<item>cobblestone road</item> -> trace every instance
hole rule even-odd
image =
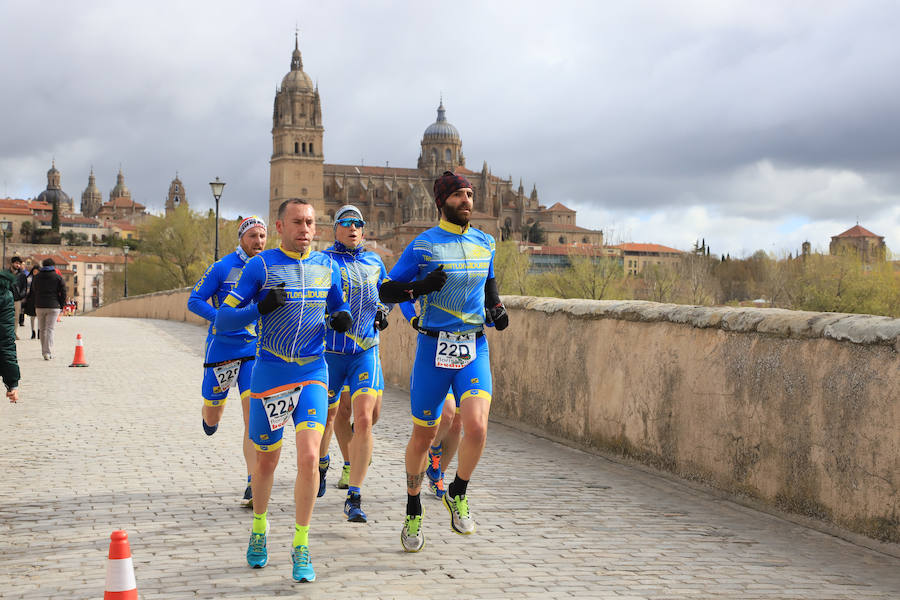
[[[490,428],[487,449],[468,491],[479,531],[469,538],[452,534],[445,509],[434,498],[424,498],[427,547],[418,554],[403,554],[398,540],[405,504],[403,452],[410,425],[405,393],[388,389],[363,502],[371,521],[364,525],[347,523],[342,513],[343,492],[332,487],[338,473],[332,469],[327,495],[317,502],[311,532],[311,553],[319,578],[314,584],[294,584],[290,578],[290,545],[293,529],[292,482],[296,468],[294,446],[286,441],[270,507],[269,566],[251,571],[244,562],[251,512],[237,506],[244,479],[240,447],[240,410],[234,392],[218,434],[208,439],[200,428],[200,355],[206,331],[191,325],[161,321],[73,317],[58,326],[54,361],[43,362],[37,340],[17,343],[23,375],[20,404],[0,404],[0,598],[102,598],[110,532],[120,528],[128,530],[139,592],[142,599],[307,597],[314,598],[648,598],[823,599],[900,598],[900,560],[722,499],[718,496],[623,463],[576,450],[494,423]],[[76,333],[83,333],[89,369],[69,369]]]

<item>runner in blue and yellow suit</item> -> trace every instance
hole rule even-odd
[[[434,182],[434,199],[442,216],[439,225],[422,233],[406,248],[380,289],[380,299],[387,304],[420,298],[417,347],[411,380],[411,404],[413,432],[406,450],[407,510],[401,540],[405,552],[418,552],[424,545],[420,494],[427,452],[440,420],[445,396],[449,386],[459,401],[464,434],[460,443],[456,476],[442,499],[451,516],[451,529],[463,535],[474,533],[475,525],[468,507],[467,484],[480,458],[485,442],[492,387],[488,348],[483,329],[487,321],[502,331],[508,324],[508,316],[500,300],[493,274],[495,243],[491,236],[470,226],[474,194],[471,184],[464,178],[448,171]]]
[[[295,581],[314,581],[315,575],[309,556],[308,532],[316,495],[318,451],[327,412],[327,368],[323,355],[327,312],[331,328],[343,332],[351,328],[352,320],[348,305],[343,299],[339,272],[330,256],[309,250],[315,231],[315,211],[307,201],[295,198],[284,201],[279,208],[276,228],[281,237],[281,248],[264,251],[249,261],[235,287],[226,299],[217,316],[216,325],[230,330],[259,318],[259,340],[251,383],[250,436],[257,449],[257,466],[253,475],[254,517],[247,555],[248,565],[259,568],[267,564],[267,509],[282,442],[283,428],[290,420],[294,424],[297,449],[297,475],[294,488],[295,508],[295,533],[292,545],[293,577]]]
[[[204,400],[202,411],[202,425],[207,435],[214,435],[222,416],[230,387],[236,382],[240,393],[244,424],[243,439],[243,453],[247,467],[247,483],[241,502],[242,506],[252,506],[251,478],[256,456],[255,450],[249,438],[249,402],[252,367],[256,351],[257,339],[255,321],[233,330],[223,330],[215,327],[216,313],[235,285],[245,264],[265,248],[267,233],[266,223],[258,217],[252,216],[242,220],[238,230],[239,244],[235,251],[225,256],[210,266],[191,291],[187,304],[188,309],[210,322],[204,357],[204,373],[201,392]]]

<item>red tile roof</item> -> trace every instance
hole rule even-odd
[[[682,254],[683,251],[657,244],[641,243],[624,243],[611,247],[619,248],[626,252],[637,252],[660,253],[673,253]]]
[[[835,238],[864,237],[872,237],[879,238],[884,237],[873,233],[857,224],[853,227],[844,232],[832,237]]]

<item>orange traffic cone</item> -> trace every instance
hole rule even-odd
[[[76,345],[75,352],[72,364],[68,365],[71,367],[89,367],[85,360],[83,344],[80,332],[76,338]]]
[[[138,600],[138,595],[134,573],[131,553],[126,532],[122,530],[112,532],[109,550],[105,589],[104,600]]]

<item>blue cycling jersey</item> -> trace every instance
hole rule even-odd
[[[337,332],[330,328],[326,329],[326,350],[353,355],[367,350],[379,344],[379,332],[374,322],[377,309],[386,310],[379,300],[379,286],[386,276],[386,269],[380,257],[373,252],[365,251],[362,246],[352,250],[347,248],[338,241],[323,252],[331,257],[339,268],[344,299],[349,303],[353,324],[346,333]]]
[[[245,344],[256,340],[256,325],[255,321],[244,326],[226,330],[216,328],[215,322],[217,310],[234,287],[244,266],[250,258],[239,245],[236,251],[225,256],[210,266],[194,286],[189,296],[187,305],[189,310],[210,322],[208,332],[209,336],[216,336],[223,341]],[[210,298],[212,302],[212,306],[207,302]]]
[[[342,298],[340,273],[332,259],[323,253],[306,251],[302,254],[278,248],[263,251],[246,264],[236,285],[226,298],[216,317],[216,324],[227,329],[259,318],[259,341],[256,356],[262,360],[278,360],[306,364],[324,353],[325,315],[349,310],[349,306]],[[286,303],[268,314],[260,316],[257,304],[274,288],[285,283]]]
[[[409,282],[421,279],[442,264],[447,276],[447,282],[441,290],[419,298],[420,306],[419,326],[424,329],[457,332],[465,332],[480,329],[484,323],[484,287],[486,279],[494,277],[493,266],[495,243],[492,236],[470,226],[463,228],[442,219],[439,225],[420,234],[404,251],[397,263],[390,272],[389,280]]]

